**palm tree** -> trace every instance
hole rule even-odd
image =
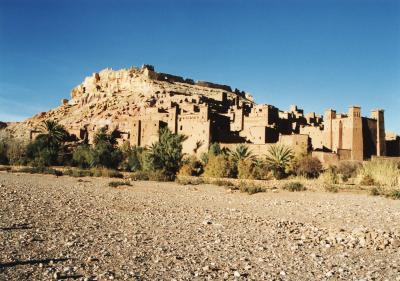
[[[67,140],[69,135],[64,126],[53,120],[44,120],[41,124],[39,128],[40,133],[37,137],[37,140],[42,141],[46,146],[51,147],[58,147],[59,145]]]
[[[268,149],[268,151],[266,157],[266,161],[268,166],[269,166],[273,173],[274,177],[278,179],[282,178],[285,174],[285,171],[288,166],[293,158],[293,152],[291,148],[285,145],[281,144],[272,144]]]
[[[241,160],[254,160],[255,156],[252,153],[247,145],[243,144],[240,144],[236,146],[235,150],[231,151],[229,151],[229,155],[234,162],[234,163],[238,163]]]
[[[116,129],[112,131],[109,134],[107,127],[101,127],[96,133],[94,137],[93,142],[95,145],[102,144],[108,144],[114,146],[117,142],[117,138],[121,137],[120,136],[120,132]]]
[[[154,170],[161,170],[169,176],[174,177],[179,169],[181,165],[183,156],[182,149],[182,144],[187,138],[186,136],[179,134],[175,134],[171,132],[168,128],[162,128],[159,132],[159,141],[152,144],[149,148],[147,154],[147,165],[149,169]]]

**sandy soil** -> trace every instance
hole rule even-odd
[[[107,186],[111,179],[58,177],[46,175],[15,174],[0,172],[0,280],[52,280],[56,279],[79,280],[274,280],[400,280],[400,201],[354,193],[297,192],[273,191],[251,195],[228,191],[221,187],[209,185],[183,186],[173,183],[133,182],[131,186],[115,188]]]

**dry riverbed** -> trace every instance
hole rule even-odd
[[[336,194],[310,191],[293,193],[279,190],[251,195],[228,191],[221,187],[209,185],[183,186],[175,183],[133,182],[131,186],[114,188],[107,186],[112,179],[59,177],[48,175],[15,174],[0,172],[0,280],[52,280],[56,279],[79,280],[261,280],[400,280],[400,201],[349,192]]]

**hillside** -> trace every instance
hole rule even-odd
[[[69,130],[76,130],[89,126],[94,130],[106,125],[124,132],[129,130],[132,117],[137,116],[148,108],[156,108],[162,110],[174,103],[179,103],[181,107],[195,102],[213,103],[214,99],[218,99],[222,94],[226,93],[228,99],[233,101],[236,97],[249,103],[253,103],[252,96],[237,90],[233,91],[229,86],[202,81],[196,81],[168,74],[155,72],[153,66],[145,65],[139,69],[135,67],[119,70],[105,69],[86,78],[81,84],[71,90],[71,100],[63,99],[60,106],[47,112],[41,112],[22,122],[8,124],[7,130],[15,137],[28,139],[30,132],[35,130],[40,122],[46,119],[53,119],[65,126]]]

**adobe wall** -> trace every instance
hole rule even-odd
[[[232,92],[232,88],[231,87],[226,85],[216,84],[211,82],[203,81],[196,81],[195,84],[196,85],[210,88],[221,89],[230,92]]]
[[[210,144],[211,134],[211,122],[209,119],[209,110],[207,106],[203,106],[199,108],[199,112],[184,113],[179,115],[177,123],[177,133],[184,135],[188,138],[183,144],[183,152],[189,154],[200,154],[203,152],[207,152]]]
[[[368,159],[369,158],[373,155],[377,155],[377,121],[373,119],[363,117],[365,118],[362,119],[363,125],[363,143],[364,149],[363,156],[364,154],[364,159]]]
[[[195,154],[199,155],[204,152],[207,152],[210,144],[210,120],[204,121],[195,120],[187,119],[183,119],[179,123],[178,133],[186,136],[188,138],[183,143],[183,153],[191,154]]]
[[[319,128],[320,127],[308,126],[303,126],[301,127],[300,128],[300,134],[307,135],[310,137],[311,141],[312,149],[316,150],[317,149],[323,149],[324,145],[324,131]]]
[[[330,152],[314,151],[312,153],[312,157],[315,157],[320,160],[321,163],[323,163],[324,167],[327,167],[331,165],[337,165],[339,161],[339,157],[338,154]]]
[[[159,131],[163,126],[162,121],[158,120],[141,120],[140,123],[141,124],[140,129],[140,146],[149,146],[153,143],[158,141],[159,139]]]
[[[400,155],[400,137],[398,136],[395,137],[395,138],[388,140],[386,140],[386,148],[387,156],[396,156]]]
[[[382,156],[386,155],[386,151],[385,132],[384,115],[384,111],[380,109],[378,109],[372,111],[371,118],[376,120],[376,132],[377,130],[376,139],[376,155],[378,156]]]
[[[293,149],[295,153],[300,154],[306,154],[308,153],[309,143],[309,137],[308,135],[294,134],[292,135],[280,135],[279,139],[279,143],[289,146]]]
[[[308,136],[304,135],[289,135],[285,136],[281,135],[278,143],[286,145],[293,149],[294,153],[299,154],[306,154],[308,145]],[[267,153],[270,146],[274,145],[274,143],[257,144],[249,143],[244,144],[249,148],[254,155],[260,157],[264,157]],[[221,148],[227,148],[233,151],[237,147],[238,143],[220,143]]]

